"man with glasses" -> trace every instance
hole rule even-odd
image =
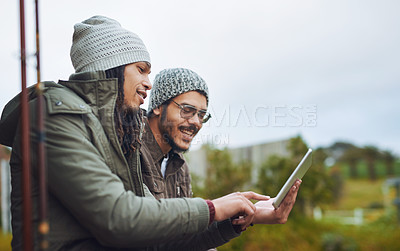
[[[148,114],[148,122],[146,126],[141,149],[142,172],[144,182],[149,188],[156,199],[166,198],[187,197],[192,197],[191,183],[188,167],[182,153],[188,150],[193,139],[202,127],[203,123],[207,122],[211,116],[207,111],[208,103],[208,89],[204,80],[197,74],[189,69],[179,68],[165,69],[156,75],[153,85],[153,90],[150,95]]]
[[[156,199],[187,197],[192,197],[191,180],[187,164],[182,153],[188,150],[193,139],[202,127],[203,123],[207,122],[211,116],[207,111],[208,105],[208,88],[204,80],[197,74],[189,69],[179,68],[166,69],[157,74],[153,83],[153,88],[150,96],[148,112],[148,121],[145,121],[145,129],[140,150],[141,154],[141,164],[143,181]],[[239,225],[233,225],[230,220],[220,222],[213,222],[207,231],[213,236],[213,243],[222,243],[227,242],[223,236],[228,233],[231,237],[238,237],[243,227]],[[221,244],[213,244],[217,246]]]
[[[166,69],[157,74],[155,78],[149,100],[148,118],[145,122],[145,129],[140,150],[141,154],[141,165],[143,181],[156,199],[183,197],[192,197],[191,180],[187,164],[182,153],[188,150],[193,139],[202,127],[212,116],[207,112],[209,100],[208,88],[204,80],[197,74],[189,69],[179,68]],[[256,210],[253,224],[280,224],[285,223],[293,205],[301,181],[297,181],[286,198],[286,204],[277,210],[272,207],[272,200],[262,201],[255,204]],[[241,225],[234,225],[229,220],[222,222],[214,221],[207,231],[213,230],[213,241],[224,243],[224,235],[229,231],[233,237],[244,229]]]

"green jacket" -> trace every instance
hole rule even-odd
[[[106,79],[105,72],[99,71],[71,75],[70,81],[46,82],[44,94],[45,102],[46,154],[48,182],[48,219],[50,223],[50,230],[48,237],[50,244],[49,250],[113,250],[113,248],[127,248],[131,250],[201,250],[220,245],[236,236],[230,223],[222,222],[208,227],[209,215],[208,206],[204,200],[199,198],[186,198],[155,200],[142,180],[138,155],[130,164],[126,162],[116,136],[114,125],[114,108],[117,95],[117,79]],[[20,116],[19,95],[6,105],[0,123],[0,143],[12,147],[12,154],[10,162],[12,177],[12,189],[11,202],[13,237],[12,245],[14,250],[20,250],[22,246],[22,223],[21,150]],[[36,131],[36,100],[34,88],[29,88],[30,105],[31,149],[33,216],[33,224],[35,230],[39,221],[38,215],[38,190],[36,162],[37,158],[36,149],[37,138]],[[34,230],[35,249],[38,249],[38,236]]]

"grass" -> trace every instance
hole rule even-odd
[[[0,236],[0,250],[3,251],[11,251],[11,242],[12,236],[11,234],[7,234],[1,233]]]
[[[344,184],[343,191],[343,195],[341,199],[334,205],[333,205],[331,209],[340,210],[352,210],[356,208],[368,208],[374,205],[383,205],[384,200],[384,196],[382,192],[382,187],[384,183],[385,179],[380,179],[376,181],[372,182],[368,180],[362,179],[364,180],[347,180]]]
[[[397,212],[394,206],[390,205],[390,207],[384,210],[385,200],[390,202],[394,199],[395,193],[393,186],[385,196],[382,187],[386,179],[382,178],[372,182],[364,178],[357,180],[345,180],[343,195],[339,202],[325,209],[334,210],[352,210],[356,208],[379,208],[371,213],[365,215],[367,218],[362,226],[346,225],[342,225],[337,222],[327,221],[316,221],[311,218],[306,218],[299,215],[291,216],[286,224],[282,225],[258,225],[250,228],[243,233],[241,237],[237,238],[226,244],[218,248],[219,251],[238,250],[244,251],[249,250],[294,250],[298,251],[307,250],[367,250],[400,250],[400,225],[396,216]]]
[[[317,251],[322,250],[358,250],[362,251],[377,250],[400,250],[400,227],[396,223],[396,215],[394,211],[382,217],[378,220],[361,226],[343,225],[332,222],[315,221],[309,218],[299,217],[291,218],[285,225],[257,225],[249,228],[239,237],[224,245],[218,248],[219,251],[232,251],[236,250],[240,251],[275,250]]]

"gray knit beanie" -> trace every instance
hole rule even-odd
[[[192,91],[200,91],[204,93],[207,100],[207,105],[209,100],[208,97],[209,94],[207,85],[205,81],[196,73],[188,69],[180,68],[174,68],[172,69],[167,69],[163,70],[156,75],[153,84],[152,90],[150,94],[149,102],[148,113],[151,113],[153,109],[157,108],[161,105],[166,101],[172,98],[187,92]]]
[[[70,53],[71,60],[77,74],[79,72],[89,71],[106,70],[123,65],[142,61],[150,63],[150,56],[142,40],[135,34],[125,29],[116,21],[107,17],[101,16],[94,16],[80,23],[77,23],[74,27],[73,42]]]

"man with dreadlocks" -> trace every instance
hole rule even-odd
[[[202,250],[220,245],[239,235],[233,229],[232,224],[240,225],[244,228],[250,225],[255,217],[256,208],[249,199],[268,200],[269,197],[250,192],[234,193],[210,201],[199,198],[180,198],[156,200],[142,180],[139,152],[141,137],[143,130],[143,116],[139,108],[151,87],[148,76],[151,70],[150,57],[141,39],[135,34],[125,29],[115,20],[101,16],[95,16],[75,25],[70,55],[75,71],[67,81],[45,82],[45,104],[44,119],[46,130],[46,156],[48,180],[48,214],[50,229],[48,236],[49,250],[109,250],[125,248],[132,250]],[[18,95],[5,106],[0,123],[0,143],[12,147],[11,165],[12,185],[11,201],[13,237],[12,244],[13,250],[21,250],[23,242],[22,196],[21,179],[22,160],[19,103]],[[33,202],[34,250],[39,249],[38,222],[38,189],[36,151],[35,145],[39,139],[36,133],[36,100],[34,88],[29,88],[30,103],[31,159],[33,187],[32,198]],[[288,195],[294,199],[297,190]],[[230,219],[238,215],[242,216],[234,220]],[[221,224],[212,224],[215,220]]]

